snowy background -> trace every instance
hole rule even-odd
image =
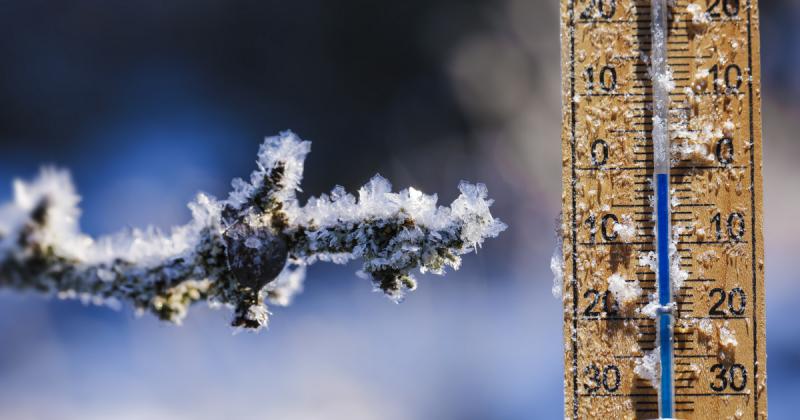
[[[313,143],[303,184],[307,196],[327,191],[338,182],[352,191],[378,171],[400,188],[413,185],[450,203],[461,179],[486,182],[497,203],[493,211],[512,228],[466,259],[462,270],[442,278],[426,276],[402,306],[392,304],[353,274],[359,265],[310,267],[305,291],[289,308],[275,308],[270,331],[232,336],[226,312],[195,306],[182,328],[160,323],[153,317],[30,296],[0,293],[0,419],[208,418],[335,419],[510,419],[562,417],[561,303],[551,297],[549,263],[560,196],[559,53],[557,3],[525,0],[407,0],[402,2],[246,1],[78,1],[0,2],[0,200],[8,200],[13,176],[31,177],[43,162],[71,168],[83,201],[82,227],[92,234],[110,233],[128,226],[168,226],[189,220],[185,204],[200,190],[224,197],[230,178],[249,174],[261,139],[289,127]],[[770,412],[774,418],[791,418],[800,386],[800,331],[795,322],[798,293],[797,250],[799,246],[800,171],[800,72],[800,4],[792,0],[762,2],[763,38],[769,393]]]

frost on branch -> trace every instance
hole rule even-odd
[[[412,188],[393,193],[389,181],[377,175],[353,196],[340,187],[301,206],[296,197],[310,145],[290,132],[266,139],[258,151],[257,167],[248,180],[234,179],[229,197],[221,201],[201,193],[189,206],[193,220],[164,234],[156,229],[126,231],[113,236],[92,238],[79,231],[79,200],[67,172],[45,168],[34,182],[14,181],[14,200],[0,207],[0,288],[28,290],[101,304],[131,303],[138,311],[150,311],[162,319],[180,324],[192,302],[204,301],[234,309],[233,326],[255,330],[267,325],[269,313],[265,302],[286,306],[301,288],[306,266],[319,260],[343,263],[354,258],[364,260],[360,276],[368,278],[393,301],[401,301],[405,292],[417,286],[411,270],[443,274],[447,266],[458,269],[462,255],[480,247],[485,238],[495,237],[507,227],[490,213],[486,186],[461,182],[460,195],[449,207],[437,206],[437,196],[425,194]]]

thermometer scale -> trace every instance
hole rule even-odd
[[[561,0],[562,86],[563,215],[565,382],[565,417],[573,419],[607,418],[622,419],[758,419],[767,417],[762,208],[759,24],[757,0]]]

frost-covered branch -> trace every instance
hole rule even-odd
[[[191,304],[200,301],[231,307],[234,312],[233,326],[256,330],[267,325],[269,313],[265,302],[286,306],[301,288],[306,266],[318,260],[342,263],[352,259],[363,259],[361,274],[393,300],[400,301],[406,292],[417,287],[411,270],[443,274],[446,267],[459,268],[461,255],[477,249],[487,237],[495,237],[507,227],[491,215],[485,185],[460,183],[460,195],[449,207],[437,206],[437,197],[410,188],[394,194],[388,181],[377,175],[353,196],[340,187],[301,206],[296,197],[310,143],[288,132],[266,139],[258,151],[257,167],[248,180],[234,179],[229,197],[222,201],[201,193],[189,206],[193,220],[166,233],[153,229],[128,231],[96,239],[79,232],[78,198],[67,172],[45,168],[34,182],[14,181],[14,200],[0,207],[0,288],[30,290],[65,298],[79,298],[88,302],[114,304],[129,302],[139,311],[150,311],[163,320],[180,323]]]

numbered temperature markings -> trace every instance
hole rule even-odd
[[[618,418],[643,419],[658,418],[657,372],[647,370],[657,345],[655,320],[645,312],[656,291],[654,266],[655,232],[653,201],[653,86],[649,72],[651,45],[649,0],[562,0],[563,148],[563,225],[565,273],[564,309],[565,369],[565,418]],[[671,6],[667,46],[668,62],[674,85],[670,91],[669,130],[673,152],[670,174],[671,218],[677,262],[683,282],[672,292],[676,303],[673,348],[676,416],[683,419],[766,417],[761,170],[760,81],[757,4],[751,0],[678,0]]]

